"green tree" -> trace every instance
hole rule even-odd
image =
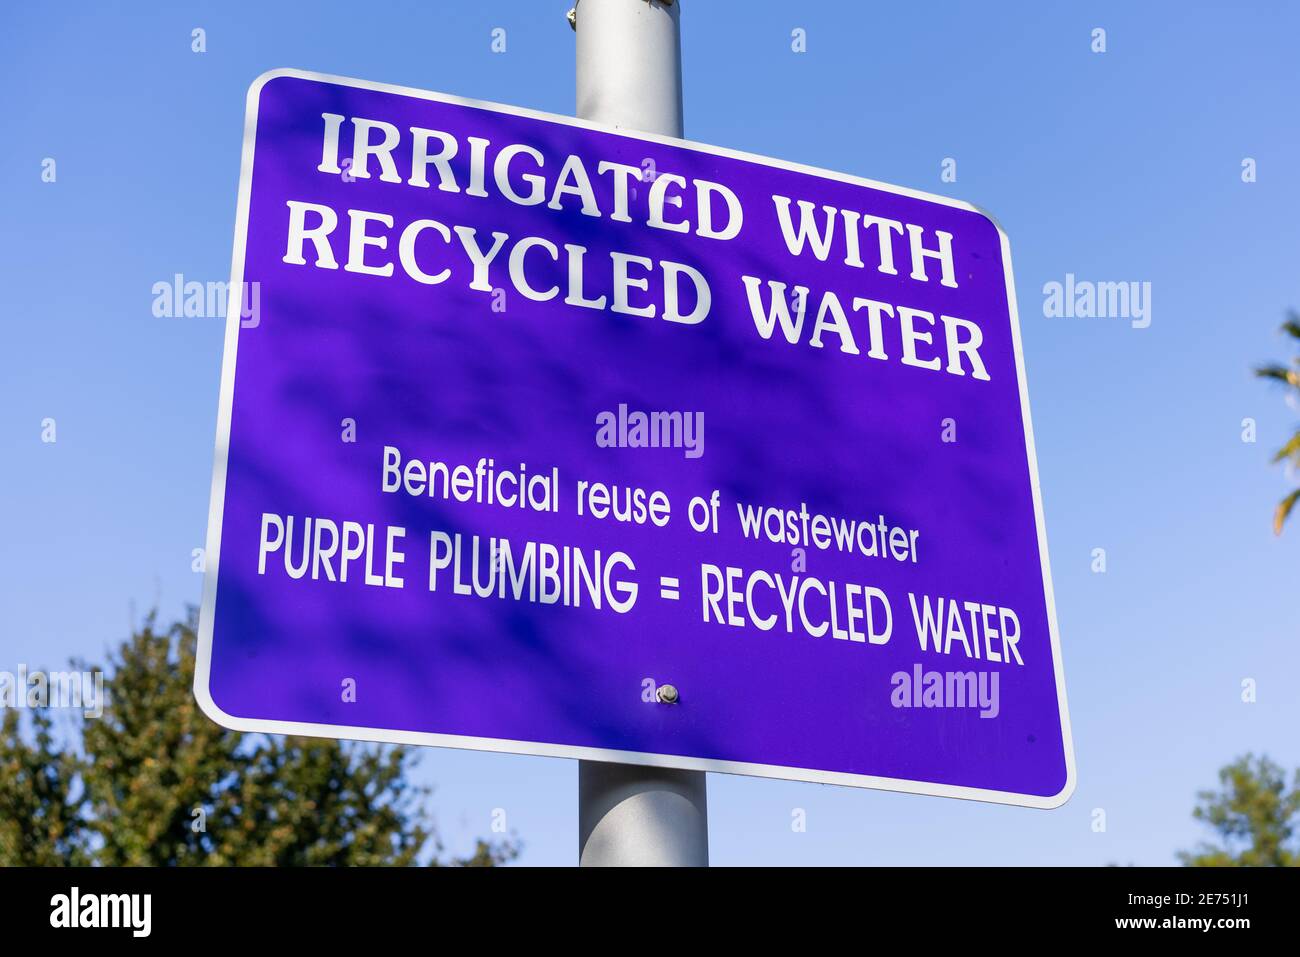
[[[1194,852],[1182,852],[1177,856],[1187,866],[1300,866],[1300,853],[1292,842],[1300,815],[1300,769],[1288,789],[1285,771],[1266,757],[1255,758],[1249,753],[1219,771],[1220,791],[1200,791],[1193,816],[1213,828],[1222,841],[1220,845],[1204,843]]]
[[[1273,363],[1260,366],[1254,370],[1257,377],[1283,383],[1291,394],[1300,397],[1300,354],[1287,365]],[[1274,455],[1272,460],[1274,464],[1286,461],[1300,468],[1300,428],[1297,428],[1290,437]],[[1284,524],[1300,497],[1300,488],[1296,488],[1287,494],[1277,505],[1274,515],[1274,532],[1280,534]],[[1280,330],[1300,346],[1300,313],[1290,311]]]
[[[469,858],[447,860],[424,808],[430,789],[409,783],[409,774],[419,757],[416,749],[236,732],[218,726],[201,713],[192,693],[196,641],[194,614],[160,632],[151,618],[109,657],[108,700],[98,720],[77,713],[61,741],[48,712],[30,711],[30,727],[23,729],[16,711],[7,711],[0,733],[0,864],[203,865],[411,865],[421,863],[493,866],[515,856],[515,843],[479,841]]]
[[[89,863],[85,845],[88,835],[82,825],[75,758],[56,749],[52,717],[45,711],[33,711],[28,743],[22,739],[18,710],[6,710],[0,726],[0,865],[53,866],[62,864],[81,865]]]

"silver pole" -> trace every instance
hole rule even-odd
[[[579,862],[581,866],[709,866],[706,779],[705,772],[655,768],[590,761],[579,761]]]
[[[680,137],[683,133],[679,21],[681,0],[580,0],[569,15],[577,34],[576,53],[577,116],[614,127]]]
[[[569,18],[576,31],[576,92],[577,116],[610,126],[682,137],[683,123],[679,28],[680,0],[579,0]],[[589,761],[579,761],[579,862],[581,866],[708,866],[706,773]],[[679,707],[675,704],[651,704],[646,707]]]

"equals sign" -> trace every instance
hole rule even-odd
[[[679,579],[674,577],[660,576],[660,583],[661,597],[670,600],[678,600],[680,596],[679,591]]]

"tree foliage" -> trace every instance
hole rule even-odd
[[[489,867],[514,857],[514,843],[479,841],[469,858],[447,860],[425,809],[430,789],[410,783],[409,774],[418,759],[416,749],[236,732],[217,726],[200,711],[192,693],[196,639],[193,613],[186,620],[159,631],[152,617],[109,657],[107,702],[99,719],[76,712],[61,735],[50,712],[32,709],[26,728],[17,711],[8,710],[0,727],[0,865],[237,865],[270,866],[455,864]]]
[[[1203,843],[1196,851],[1179,853],[1183,865],[1195,866],[1300,866],[1300,852],[1292,842],[1300,815],[1300,769],[1288,788],[1286,772],[1266,757],[1255,758],[1248,754],[1219,770],[1220,791],[1200,791],[1194,817],[1210,826],[1220,838],[1220,844]]]
[[[1256,367],[1255,376],[1283,384],[1291,396],[1300,399],[1300,355],[1296,355],[1288,365],[1272,363]],[[1300,468],[1300,428],[1297,428],[1290,437],[1274,455],[1272,460],[1274,464],[1288,462],[1294,468]],[[1276,534],[1280,534],[1287,519],[1300,499],[1300,488],[1296,488],[1283,497],[1275,509],[1273,525]],[[1290,311],[1280,330],[1300,347],[1300,313]]]
[[[20,711],[7,710],[0,725],[0,865],[28,866],[83,865],[90,862],[84,846],[87,836],[80,814],[80,802],[75,796],[79,788],[74,757],[58,750],[55,743],[52,717],[43,711],[32,712],[30,743],[20,737]]]

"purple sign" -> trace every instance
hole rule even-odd
[[[1053,808],[1074,790],[1074,765],[1006,236],[988,216],[966,203],[737,152],[411,89],[279,69],[260,77],[249,91],[195,689],[205,713],[229,728],[563,756],[780,777]]]

